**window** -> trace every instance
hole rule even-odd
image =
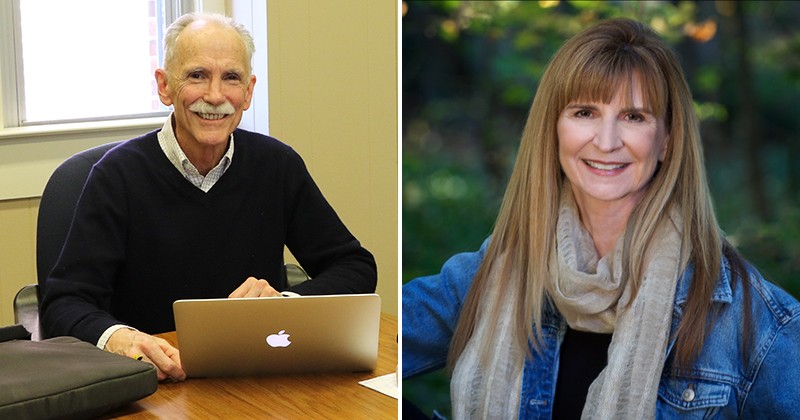
[[[162,36],[166,27],[182,11],[178,0],[123,0],[110,2],[106,0],[14,0],[4,3],[0,25],[6,27],[3,63],[15,63],[3,67],[3,126],[8,127],[53,123],[166,115],[169,110],[160,103],[153,74],[163,58]]]

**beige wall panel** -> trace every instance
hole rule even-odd
[[[398,77],[397,72],[398,59],[397,42],[397,8],[393,1],[386,1],[381,3],[367,1],[368,42],[369,62],[367,102],[367,111],[369,162],[370,220],[371,234],[376,243],[380,243],[383,252],[387,253],[386,258],[379,260],[379,292],[382,296],[391,297],[384,305],[384,310],[396,314],[398,310],[399,267],[398,232],[399,220],[398,189],[399,160],[397,108]]]
[[[271,0],[268,5],[270,133],[295,148],[303,157],[320,188],[352,232],[375,254],[379,269],[378,293],[383,297],[383,311],[396,314],[398,298],[397,201],[398,150],[397,135],[397,9],[394,1],[354,0],[339,2]]]
[[[0,253],[0,326],[10,325],[14,322],[13,309],[13,299],[17,291],[24,285],[36,282],[35,247],[35,229],[39,198],[14,200],[0,201]]]

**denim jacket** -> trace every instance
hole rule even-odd
[[[720,312],[708,334],[703,348],[692,369],[680,376],[674,376],[669,367],[661,374],[655,418],[769,418],[781,419],[800,418],[800,303],[778,287],[768,282],[753,268],[750,272],[750,308],[751,312],[749,350],[744,358],[742,351],[744,296],[740,281],[732,282],[730,268],[724,262],[713,295],[714,305],[720,305]],[[458,254],[450,258],[437,275],[415,279],[402,287],[402,369],[404,379],[443,368],[451,339],[463,301],[484,255],[488,239],[478,252]],[[556,312],[545,312],[543,320],[543,345],[540,352],[532,351],[534,358],[525,361],[519,407],[519,419],[551,418],[559,363],[559,350],[567,328],[565,320]],[[691,266],[679,279],[674,304],[671,338],[679,324],[691,281]],[[670,366],[674,337],[666,354],[666,366]]]

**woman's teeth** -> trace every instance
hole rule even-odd
[[[628,164],[624,163],[610,164],[606,164],[594,161],[584,160],[587,165],[593,168],[600,170],[613,170],[620,169],[626,166]]]

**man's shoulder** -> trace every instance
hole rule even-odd
[[[169,169],[171,165],[158,144],[157,130],[128,140],[121,141],[108,150],[104,155],[95,161],[92,172],[96,172],[112,182],[118,182],[123,178],[130,178],[143,181],[142,174],[150,174],[159,173]]]
[[[107,152],[104,157],[112,157],[117,154],[134,153],[149,153],[146,151],[158,145],[158,133],[162,129],[158,129],[141,135],[141,136],[132,138],[132,139],[118,141],[116,145]]]
[[[148,155],[158,150],[158,139],[157,135],[160,130],[159,129],[128,140],[121,141],[107,152],[103,157],[104,160],[117,160],[123,158],[130,158],[131,155]]]
[[[234,142],[238,148],[240,144],[242,148],[269,151],[289,151],[294,152],[290,146],[274,137],[267,135],[242,129],[237,129],[233,132]]]
[[[304,165],[302,158],[291,146],[281,141],[274,137],[241,129],[238,129],[233,132],[235,149],[234,160],[240,159],[238,156],[247,156],[249,161],[253,163],[260,164],[265,161],[273,163],[280,161],[295,166]]]

